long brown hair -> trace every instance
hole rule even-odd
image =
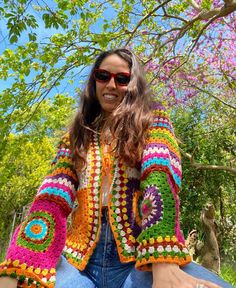
[[[80,97],[80,104],[79,109],[71,126],[69,131],[71,147],[73,153],[76,167],[79,167],[82,159],[83,164],[86,164],[85,159],[85,154],[88,149],[92,134],[99,128],[109,128],[111,134],[116,144],[114,150],[115,155],[123,160],[131,166],[135,166],[141,159],[142,153],[145,143],[145,132],[151,121],[151,94],[144,76],[144,72],[141,65],[134,54],[129,49],[116,49],[101,53],[97,58],[88,78],[88,82]],[[93,75],[94,69],[99,68],[103,60],[107,57],[114,54],[116,54],[127,62],[129,66],[131,75],[131,79],[127,87],[127,90],[124,98],[118,107],[113,111],[109,117],[105,118],[96,95],[96,83]]]

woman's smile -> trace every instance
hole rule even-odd
[[[121,85],[117,84],[115,79],[112,77],[105,82],[96,81],[96,95],[102,109],[105,114],[109,114],[113,112],[117,108],[124,98],[126,93],[128,84],[126,85]],[[107,71],[114,74],[121,73],[130,73],[129,65],[126,61],[117,55],[114,54],[107,57],[103,60],[99,68]]]

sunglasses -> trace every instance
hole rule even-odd
[[[103,69],[95,69],[93,73],[93,75],[96,81],[99,82],[104,83],[110,81],[111,78],[113,77],[117,85],[123,86],[127,86],[130,81],[130,73],[126,72],[120,72],[115,74],[110,72]]]

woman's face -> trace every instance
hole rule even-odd
[[[127,85],[121,85],[117,84],[117,81],[115,81],[114,77],[110,77],[112,78],[106,82],[102,82],[96,81],[96,95],[101,106],[103,111],[105,112],[105,115],[109,115],[112,111],[116,109],[123,99],[127,90]],[[107,56],[102,62],[99,68],[108,71],[108,72],[116,74],[121,72],[130,73],[130,71],[128,63],[123,59],[114,53],[113,55]]]

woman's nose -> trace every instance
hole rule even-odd
[[[110,77],[112,78],[108,81],[106,86],[109,88],[114,88],[112,89],[116,88],[116,83],[114,77]]]

